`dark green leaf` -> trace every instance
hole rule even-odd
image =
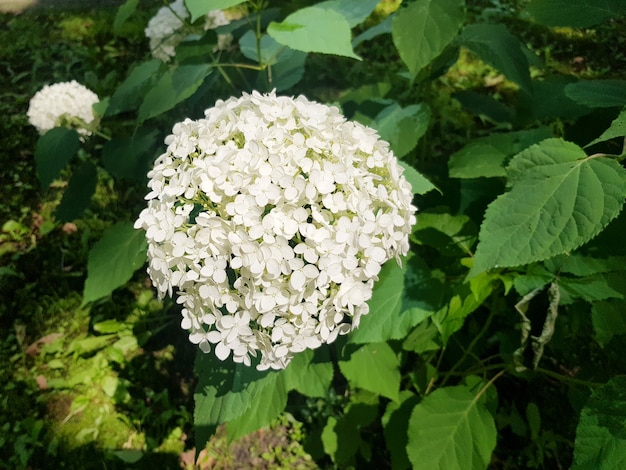
[[[592,108],[600,108],[621,107],[626,106],[626,81],[622,80],[587,80],[569,84],[565,88],[565,93],[567,97],[582,105]]]
[[[136,109],[139,107],[145,94],[159,76],[158,72],[162,64],[160,60],[150,60],[134,67],[124,82],[120,84],[110,99],[105,115],[110,116]]]
[[[308,349],[300,353],[296,354],[287,368],[283,373],[285,382],[285,386],[287,390],[296,390],[303,395],[313,397],[323,397],[327,396],[333,377],[333,367],[327,352],[326,348],[321,348],[314,351]]]
[[[576,433],[574,452],[574,462],[571,470],[618,470],[626,467],[626,376],[621,375],[613,378],[606,384],[595,391],[582,411]]]
[[[82,214],[90,205],[92,196],[95,192],[97,180],[97,169],[92,163],[86,162],[76,169],[69,182],[60,204],[55,211],[55,216],[62,222],[69,222],[81,216]]]
[[[443,52],[456,36],[464,20],[464,0],[423,0],[411,3],[406,7],[397,11],[392,22],[392,33],[393,41],[412,78],[415,78],[422,69]]]
[[[509,158],[530,146],[552,136],[550,129],[546,127],[541,127],[533,130],[511,132],[504,134],[495,134],[475,140],[451,156],[448,164],[450,177],[457,178],[502,177],[506,176],[505,163]]]
[[[429,125],[431,114],[430,109],[425,105],[421,104],[413,105],[403,108],[395,102],[385,108],[378,114],[370,125],[378,131],[381,138],[390,143],[391,148],[397,157],[401,158],[410,152],[417,144],[419,140],[425,133]]]
[[[410,463],[407,456],[406,447],[408,443],[408,435],[407,431],[410,416],[412,411],[419,401],[418,397],[410,391],[405,390],[400,393],[400,402],[389,402],[382,418],[383,431],[387,448],[391,455],[391,466],[392,470],[403,470],[410,467]]]
[[[382,21],[376,25],[366,30],[353,39],[352,44],[353,48],[355,48],[360,44],[365,41],[370,40],[378,36],[383,34],[387,34],[391,33],[392,27],[393,14],[391,14]]]
[[[360,0],[356,2],[353,0],[330,0],[315,4],[316,7],[333,10],[342,15],[347,21],[350,27],[353,28],[363,22],[372,12],[380,1],[381,0]]]
[[[143,232],[134,229],[132,224],[128,222],[120,222],[104,232],[102,238],[94,245],[89,254],[86,280],[83,295],[83,305],[108,295],[115,289],[123,285],[131,278],[133,273],[145,263],[147,254],[147,243]]]
[[[548,26],[564,26],[580,28],[592,26],[606,21],[616,16],[626,14],[626,4],[621,0],[532,0],[526,9],[536,22]]]
[[[138,120],[141,122],[164,113],[191,96],[201,85],[207,76],[214,70],[210,64],[194,64],[192,65],[182,65],[166,71],[159,79],[155,86],[148,91],[143,102],[140,107],[138,113]]]
[[[616,138],[622,138],[626,137],[626,108],[620,112],[618,117],[612,122],[610,127],[605,131],[596,139],[591,142],[585,146],[585,148],[596,144],[602,142]]]
[[[504,25],[480,23],[466,26],[458,39],[461,44],[474,52],[485,62],[500,71],[510,80],[517,84],[529,94],[532,90],[528,60],[519,39],[511,34]]]
[[[40,137],[36,144],[35,155],[35,159],[37,174],[42,190],[46,190],[54,179],[58,177],[61,171],[75,154],[80,146],[79,134],[76,131],[62,127],[58,127],[50,130]]]
[[[113,26],[113,30],[114,34],[119,34],[121,28],[126,21],[134,14],[139,3],[139,0],[128,0],[118,8],[114,21]]]
[[[595,337],[600,345],[606,346],[615,335],[622,335],[626,334],[626,300],[620,299],[614,299],[605,301],[595,302],[592,305],[592,320]]]
[[[105,143],[103,150],[103,163],[105,168],[113,175],[118,178],[125,178],[143,181],[145,178],[153,159],[157,142],[158,133],[156,129],[139,128],[133,136],[129,137],[120,137],[114,138]]]

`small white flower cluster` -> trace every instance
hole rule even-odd
[[[145,35],[150,41],[150,49],[154,58],[166,62],[175,56],[175,49],[184,39],[194,32],[185,28],[184,20],[189,18],[190,14],[185,5],[183,0],[176,0],[167,6],[161,7],[153,18],[151,18],[145,30]],[[204,30],[214,29],[230,22],[222,10],[215,10],[206,15],[203,27]],[[223,50],[229,47],[232,40],[232,35],[218,35],[218,43],[214,50]]]
[[[388,144],[378,138],[375,130],[345,119],[337,109],[299,97],[293,98],[255,92],[221,102],[205,111],[206,119],[178,122],[164,142],[169,146],[149,173],[148,207],[142,211],[134,227],[145,229],[148,242],[149,274],[161,297],[177,292],[182,309],[182,327],[190,332],[190,340],[207,353],[213,344],[217,357],[223,361],[232,353],[233,361],[251,365],[251,356],[261,355],[257,369],[285,368],[295,353],[334,341],[339,334],[346,334],[358,325],[360,317],[368,312],[372,288],[383,263],[406,254],[409,248],[408,236],[416,219],[412,190]]]
[[[99,102],[98,96],[86,87],[73,80],[69,82],[63,82],[45,86],[31,98],[27,115],[31,124],[42,134],[55,127],[67,127],[76,129],[81,135],[90,135],[91,131],[83,126],[88,125],[94,125],[96,118],[93,111],[93,105]]]

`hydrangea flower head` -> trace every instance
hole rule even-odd
[[[412,190],[390,148],[372,129],[345,119],[337,109],[299,97],[293,98],[255,92],[220,102],[205,112],[205,118],[177,123],[165,141],[168,146],[149,173],[148,206],[141,213],[134,227],[145,229],[148,242],[149,274],[161,297],[177,292],[182,309],[182,327],[190,332],[190,341],[223,360],[232,355],[233,361],[251,365],[251,358],[260,356],[257,369],[283,369],[297,352],[329,343],[358,326],[360,317],[367,313],[373,285],[384,261],[407,254],[409,247],[408,236],[416,219]]]
[[[69,82],[63,82],[45,86],[31,98],[27,115],[31,124],[42,134],[55,127],[64,127],[75,128],[81,135],[90,135],[91,131],[83,126],[96,124],[96,117],[93,111],[93,105],[99,102],[98,96],[86,87],[73,80]]]
[[[164,62],[168,61],[175,56],[175,49],[192,31],[185,28],[184,22],[191,16],[185,5],[183,0],[176,0],[168,5],[160,8],[155,15],[150,19],[144,33],[150,42],[150,49],[153,57]],[[215,10],[210,12],[206,15],[203,27],[204,31],[228,24],[230,22],[222,10]],[[228,35],[218,35],[218,44],[214,50],[222,50],[227,48],[230,44],[232,40],[232,36]]]

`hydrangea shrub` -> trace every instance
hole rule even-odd
[[[283,369],[297,352],[329,343],[358,326],[360,317],[367,314],[372,288],[383,263],[408,253],[408,234],[416,220],[411,187],[388,144],[380,139],[374,130],[346,119],[337,109],[299,97],[293,98],[255,92],[220,102],[205,112],[206,118],[177,123],[166,141],[167,151],[159,157],[150,173],[148,204],[134,225],[145,230],[148,242],[149,274],[161,297],[178,293],[178,302],[183,305],[182,327],[190,332],[190,340],[206,353],[213,349],[217,357],[248,365],[260,353],[258,369]]]

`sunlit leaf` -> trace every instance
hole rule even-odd
[[[400,381],[399,361],[397,356],[387,343],[371,343],[363,346],[351,354],[347,361],[339,361],[339,367],[342,373],[351,385],[386,397],[398,401]]]
[[[497,434],[494,419],[481,401],[476,399],[466,386],[445,387],[437,390],[424,398],[413,410],[409,419],[407,453],[413,468],[426,468],[434,470],[480,470],[487,468],[496,444]]]
[[[512,188],[489,205],[480,232],[474,265],[470,273],[474,275],[497,266],[517,266],[550,258],[558,254],[568,252],[580,246],[594,237],[622,210],[626,180],[626,172],[617,161],[602,157],[588,158],[582,149],[574,144],[558,139],[548,139],[525,150],[512,159],[508,169],[512,184]]]
[[[464,20],[464,0],[420,0],[409,4],[408,6],[397,11],[392,22],[392,35],[395,46],[408,69],[411,77],[415,78],[422,69],[443,52],[456,36]]]
[[[221,10],[229,8],[245,2],[245,0],[184,0],[187,8],[191,15],[191,20],[192,22],[214,10]]]
[[[332,54],[360,59],[354,52],[351,45],[351,30],[348,21],[339,13],[333,10],[313,6],[300,9],[288,16],[280,23],[272,22],[267,29],[268,34],[278,42],[298,51]]]

